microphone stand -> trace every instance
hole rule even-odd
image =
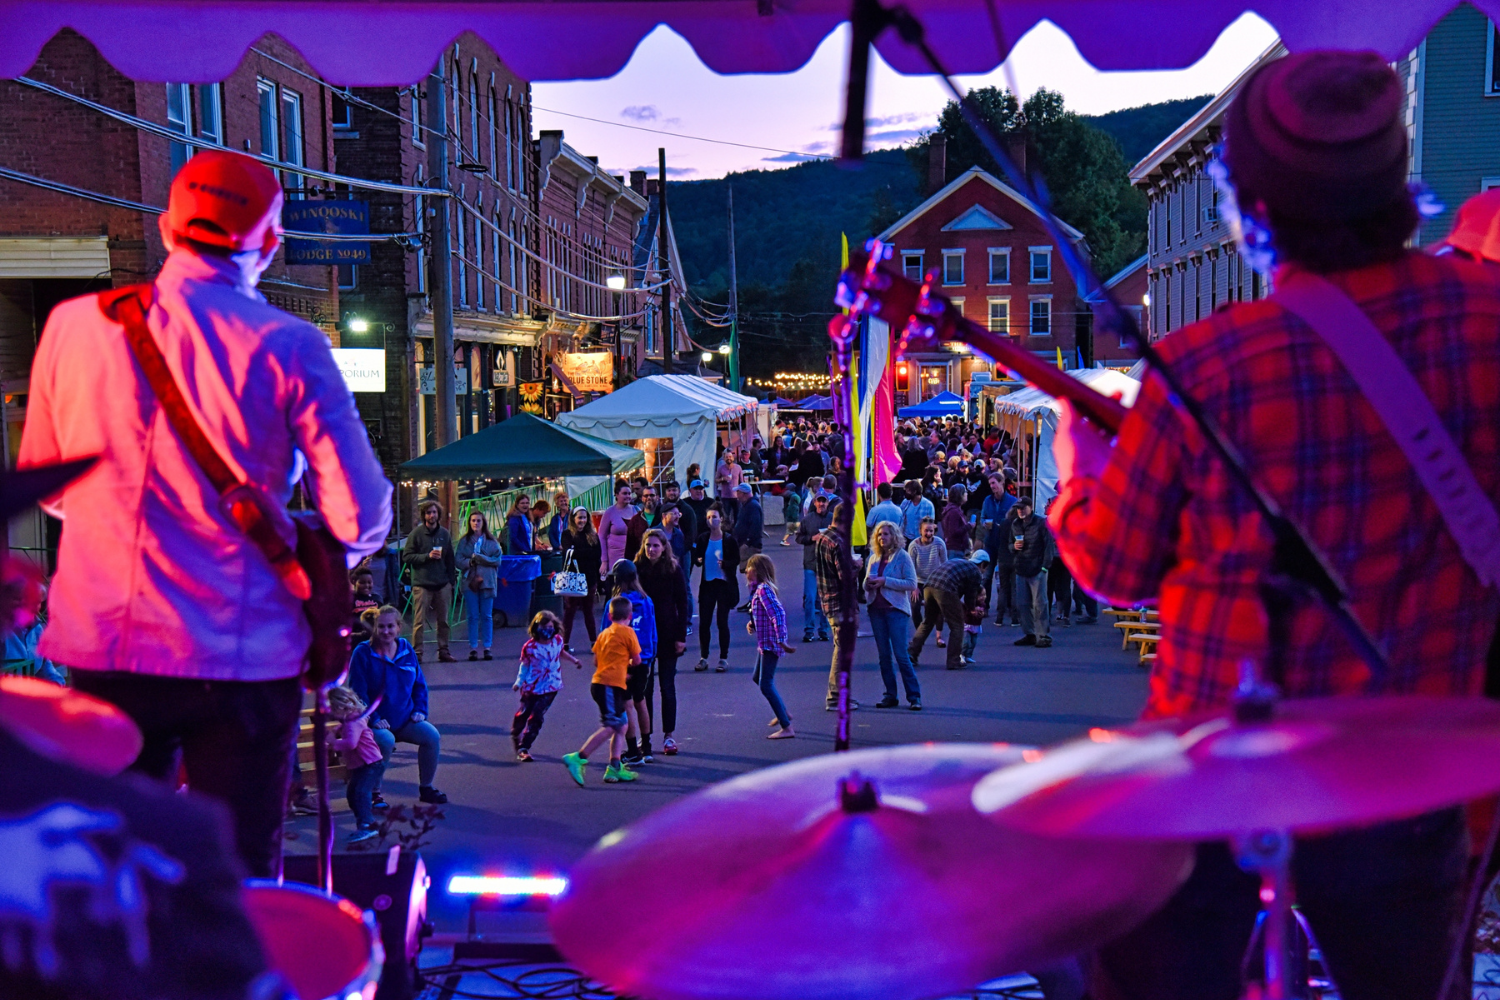
[[[850,19],[855,23],[848,97],[864,92],[866,83],[853,80],[856,68],[868,69],[868,48],[886,27],[894,27],[903,41],[917,49],[957,102],[964,119],[1016,189],[1038,211],[1081,295],[1099,300],[1103,327],[1133,345],[1146,363],[1166,382],[1172,401],[1186,412],[1240,490],[1248,497],[1273,537],[1272,556],[1262,594],[1264,600],[1272,587],[1286,598],[1272,597],[1267,616],[1285,619],[1298,598],[1313,596],[1325,606],[1371,673],[1371,688],[1378,692],[1390,674],[1388,657],[1351,609],[1346,588],[1331,565],[1299,526],[1255,483],[1241,454],[1198,400],[1190,395],[1183,384],[1075,248],[1053,212],[1043,184],[1017,167],[967,95],[960,89],[926,39],[923,26],[905,6],[882,7],[878,0],[855,0]],[[1273,679],[1283,680],[1286,649],[1272,649]],[[856,121],[862,137],[863,111],[846,114],[845,129]],[[1269,622],[1273,640],[1287,637],[1274,620]],[[852,451],[852,429],[845,426],[846,448]],[[846,130],[844,153],[849,158],[849,134]]]

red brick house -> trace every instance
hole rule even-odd
[[[1080,299],[1076,288],[1041,218],[1014,189],[976,166],[960,175],[878,236],[894,246],[895,260],[908,276],[918,280],[925,272],[937,270],[940,290],[960,305],[965,316],[994,330],[1002,330],[1041,356],[1054,359],[1059,348],[1065,359],[1073,359],[1079,322],[1087,332],[1093,313]],[[992,366],[962,344],[949,344],[943,352],[909,356],[915,368],[909,400],[912,404],[946,390],[965,396],[967,384],[975,373],[992,373]],[[1087,253],[1082,232],[1062,224],[1080,252]]]
[[[1104,287],[1122,308],[1133,316],[1141,330],[1149,335],[1149,310],[1147,310],[1150,275],[1147,267],[1148,255],[1143,254],[1104,282]],[[1127,344],[1116,334],[1103,330],[1096,314],[1094,321],[1093,349],[1095,362],[1112,367],[1131,366],[1139,359],[1139,354],[1133,345]]]

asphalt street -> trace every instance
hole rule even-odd
[[[549,712],[530,764],[515,761],[508,733],[517,698],[511,690],[523,629],[496,630],[493,662],[467,662],[467,625],[454,626],[452,649],[460,663],[438,663],[430,637],[424,671],[431,694],[431,719],[444,736],[436,785],[450,796],[444,821],[421,850],[434,879],[428,905],[441,933],[463,932],[468,902],[444,891],[450,874],[537,874],[563,872],[601,836],[682,796],[745,772],[833,750],[835,715],[823,710],[831,643],[801,644],[801,548],[767,548],[776,563],[795,653],[782,658],[776,681],[794,719],[797,739],[767,741],[770,709],[750,678],[756,654],[742,614],[733,614],[728,672],[709,671],[696,673],[696,630],[678,673],[680,754],[662,756],[658,723],[656,761],[639,767],[640,779],[632,784],[603,785],[602,766],[590,766],[587,788],[576,787],[559,761],[562,754],[575,750],[598,725],[597,710],[588,693],[592,666],[582,625],[575,625],[573,646],[582,652],[583,670],[565,666],[565,686]],[[852,691],[864,707],[853,715],[855,747],[935,741],[997,741],[1044,746],[1079,734],[1091,726],[1125,723],[1134,717],[1145,699],[1146,677],[1133,652],[1122,652],[1117,632],[1106,617],[1096,624],[1054,629],[1055,646],[1045,649],[1012,646],[1020,629],[986,625],[976,650],[976,665],[960,672],[943,670],[943,652],[929,642],[919,671],[924,711],[873,708],[883,689],[871,640],[862,637],[857,647]],[[413,802],[417,791],[415,747],[399,745],[383,783],[391,803]],[[307,817],[288,822],[288,853],[313,850],[315,821]],[[340,847],[353,822],[336,782],[333,799]]]

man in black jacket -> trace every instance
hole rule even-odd
[[[406,538],[402,561],[411,567],[412,577],[413,628],[412,643],[418,662],[422,662],[425,627],[429,617],[435,617],[440,662],[456,662],[449,650],[449,633],[448,612],[452,599],[452,588],[459,577],[450,533],[441,525],[442,507],[434,500],[426,500],[419,507],[421,521]]]
[[[1052,643],[1049,631],[1047,572],[1055,552],[1054,543],[1045,519],[1035,515],[1030,497],[1021,497],[1015,505],[1006,540],[1013,554],[1017,594],[1024,636],[1013,644],[1021,646],[1049,647]]]
[[[764,543],[763,520],[763,512],[759,501],[754,498],[751,486],[742,482],[735,489],[735,495],[738,502],[732,533],[740,551],[742,562],[762,552]],[[748,598],[746,604],[736,609],[741,612],[749,613]]]

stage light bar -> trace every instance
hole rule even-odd
[[[560,877],[509,877],[456,875],[449,880],[448,889],[449,894],[471,895],[528,896],[545,896],[554,897],[563,893],[567,887],[567,879]]]

